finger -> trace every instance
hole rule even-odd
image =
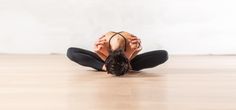
[[[103,46],[103,44],[96,44],[96,46]]]
[[[130,39],[129,41],[131,42],[136,40],[138,39]]]
[[[103,42],[105,42],[103,40],[100,40],[96,41],[96,43]]]
[[[95,49],[98,50],[100,50],[104,47],[100,45],[98,47],[97,45]]]
[[[106,40],[99,40],[101,41],[97,41],[100,43],[106,43]]]
[[[139,41],[137,42],[141,43],[141,40],[139,39],[133,39],[128,41],[130,42],[134,41],[132,42]]]
[[[105,43],[100,42],[97,42],[96,45],[103,45]]]
[[[105,39],[99,39],[95,42],[97,43],[98,42],[105,42],[107,40]]]
[[[104,35],[99,38],[100,39],[101,39],[106,36]]]
[[[135,40],[135,43],[137,40],[137,43],[141,43],[141,41],[142,40],[139,39]]]
[[[104,41],[100,41],[100,43],[105,43],[107,41],[102,40]]]
[[[131,34],[131,37],[137,37],[135,35]]]
[[[139,41],[138,40],[135,40],[131,41],[131,43],[139,43]]]
[[[133,41],[131,42],[129,43],[131,44],[140,44],[140,41]]]
[[[135,40],[140,38],[134,37],[132,37],[131,40]]]
[[[96,42],[96,45],[104,45],[106,43],[104,42]]]
[[[99,39],[99,41],[106,41],[106,39]]]

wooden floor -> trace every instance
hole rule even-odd
[[[89,68],[82,67],[70,61],[63,55],[0,55],[0,110],[236,110],[236,56],[170,56],[169,61],[161,66],[151,69],[144,70],[138,73],[130,73],[122,77],[115,77],[102,72],[97,72]]]

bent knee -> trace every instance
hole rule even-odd
[[[159,50],[155,51],[155,53],[157,56],[161,64],[162,63],[163,63],[167,61],[169,57],[168,54],[169,53],[165,50]]]
[[[69,59],[73,60],[74,59],[74,55],[76,48],[72,47],[71,47],[67,49],[67,53],[66,54]]]
[[[168,59],[169,58],[168,53],[166,50],[160,50],[161,52],[162,63],[166,62]]]

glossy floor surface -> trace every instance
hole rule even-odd
[[[121,77],[115,77],[102,72],[97,72],[92,69],[80,66],[70,61],[63,55],[0,55],[0,110],[236,110],[236,56],[170,56],[168,62],[155,68],[149,69],[134,73],[130,73]]]

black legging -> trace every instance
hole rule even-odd
[[[130,62],[131,66],[132,66],[132,70],[138,71],[142,69],[155,67],[156,66],[161,64],[168,60],[168,55],[167,51],[163,50],[158,50],[154,51],[148,52],[141,54],[140,54],[134,57]],[[87,50],[82,49],[78,48],[72,47],[67,50],[67,57],[71,60],[79,64],[84,66],[91,67],[99,71],[101,71],[103,66],[105,62],[95,53]]]

